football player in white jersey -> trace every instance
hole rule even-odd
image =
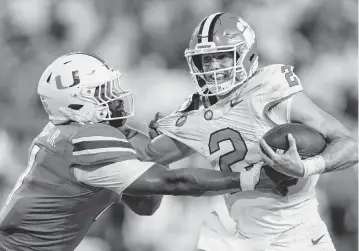
[[[251,27],[241,18],[236,15],[228,13],[215,13],[204,18],[194,30],[189,46],[185,53],[191,74],[198,91],[186,100],[178,110],[160,120],[158,116],[150,124],[152,134],[161,133],[147,146],[137,150],[142,153],[142,158],[167,164],[197,152],[206,157],[215,170],[230,171],[238,171],[249,174],[246,187],[242,186],[242,192],[225,195],[226,204],[230,214],[237,224],[235,237],[240,242],[233,242],[233,237],[224,238],[216,229],[205,228],[199,242],[199,249],[208,251],[229,250],[261,250],[272,251],[295,250],[335,250],[327,229],[317,210],[317,201],[314,189],[321,173],[336,171],[352,166],[358,162],[357,143],[350,135],[347,129],[336,119],[319,108],[304,94],[302,85],[292,66],[277,64],[259,68],[255,34]],[[287,135],[291,147],[284,153],[273,153],[262,139],[263,135],[274,126],[291,122],[302,123],[323,134],[328,144],[321,154],[302,161],[296,149],[294,137]],[[255,174],[260,174],[261,179],[273,180],[277,186],[255,188]],[[134,141],[146,140],[144,136],[127,127],[127,135]],[[272,168],[293,177],[283,182],[275,179]],[[261,145],[265,152],[260,151]]]

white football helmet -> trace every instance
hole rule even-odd
[[[62,56],[57,59],[46,68],[41,77],[38,84],[38,93],[44,108],[48,114],[50,121],[56,124],[64,123],[70,121],[69,117],[81,117],[81,121],[91,122],[95,123],[103,121],[124,120],[127,118],[134,116],[134,107],[132,95],[130,91],[122,89],[120,83],[120,72],[109,67],[103,60],[96,56],[91,54],[80,52],[76,52]],[[64,116],[69,111],[73,111],[72,116]],[[113,109],[115,103],[118,111]]]

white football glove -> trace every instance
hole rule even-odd
[[[163,113],[157,112],[154,119],[150,121],[151,122],[147,125],[149,133],[150,138],[153,139],[159,135],[160,134],[157,130],[159,126],[158,121],[160,119],[164,117]]]
[[[250,170],[241,172],[240,175],[240,182],[242,191],[253,190],[259,181],[261,169],[264,163],[265,162],[261,161],[255,164],[254,164]]]

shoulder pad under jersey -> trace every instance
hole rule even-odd
[[[192,94],[186,98],[185,99],[180,106],[174,113],[176,113],[180,112],[181,113],[185,113],[194,110],[198,110],[200,106],[201,102],[201,98],[199,94],[197,93],[193,93],[195,94]]]
[[[278,103],[303,90],[299,77],[293,72],[293,66],[287,65],[278,64],[274,65],[270,65],[262,69],[258,77],[260,82],[258,88],[254,89],[256,93],[252,95],[253,98],[251,99],[252,107],[258,114],[262,115],[266,113],[272,106]]]
[[[217,97],[213,96],[207,97],[202,96],[198,93],[194,93],[188,97],[183,101],[181,105],[174,113],[184,113],[192,111],[197,110],[202,106],[208,107],[216,103],[217,101]]]
[[[84,127],[84,129],[79,130],[71,139],[73,165],[90,165],[107,164],[132,159],[137,159],[135,151],[124,135],[117,129],[109,125],[98,123],[99,124],[88,125]]]

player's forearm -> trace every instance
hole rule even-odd
[[[146,216],[152,215],[156,212],[160,205],[163,197],[162,195],[137,196],[133,195],[123,194],[122,197],[122,201],[134,212],[139,215],[148,215]]]
[[[325,162],[325,168],[323,172],[330,172],[344,169],[352,166],[358,163],[358,146],[357,141],[349,136],[342,136],[334,138],[320,155],[322,156]]]
[[[155,169],[150,170],[130,185],[124,192],[130,194],[144,195],[155,194],[182,196],[199,196],[203,195],[207,192],[216,192],[214,195],[227,193],[228,190],[233,189],[240,189],[240,173],[232,172],[221,172],[212,170],[188,168],[171,170],[164,170],[164,166],[157,165]]]
[[[172,170],[173,174],[167,177],[167,181],[169,185],[167,187],[168,191],[173,195],[185,195],[194,196],[211,195],[211,191],[216,193],[212,193],[212,195],[227,194],[228,190],[237,189],[241,189],[240,182],[240,173],[232,172],[221,172],[212,170],[187,168],[185,169],[180,169]]]
[[[199,196],[209,196],[207,197],[221,195],[225,194],[229,194],[236,193],[242,191],[240,188],[236,188],[236,189],[223,190],[219,191],[209,191],[205,192],[201,195]]]

